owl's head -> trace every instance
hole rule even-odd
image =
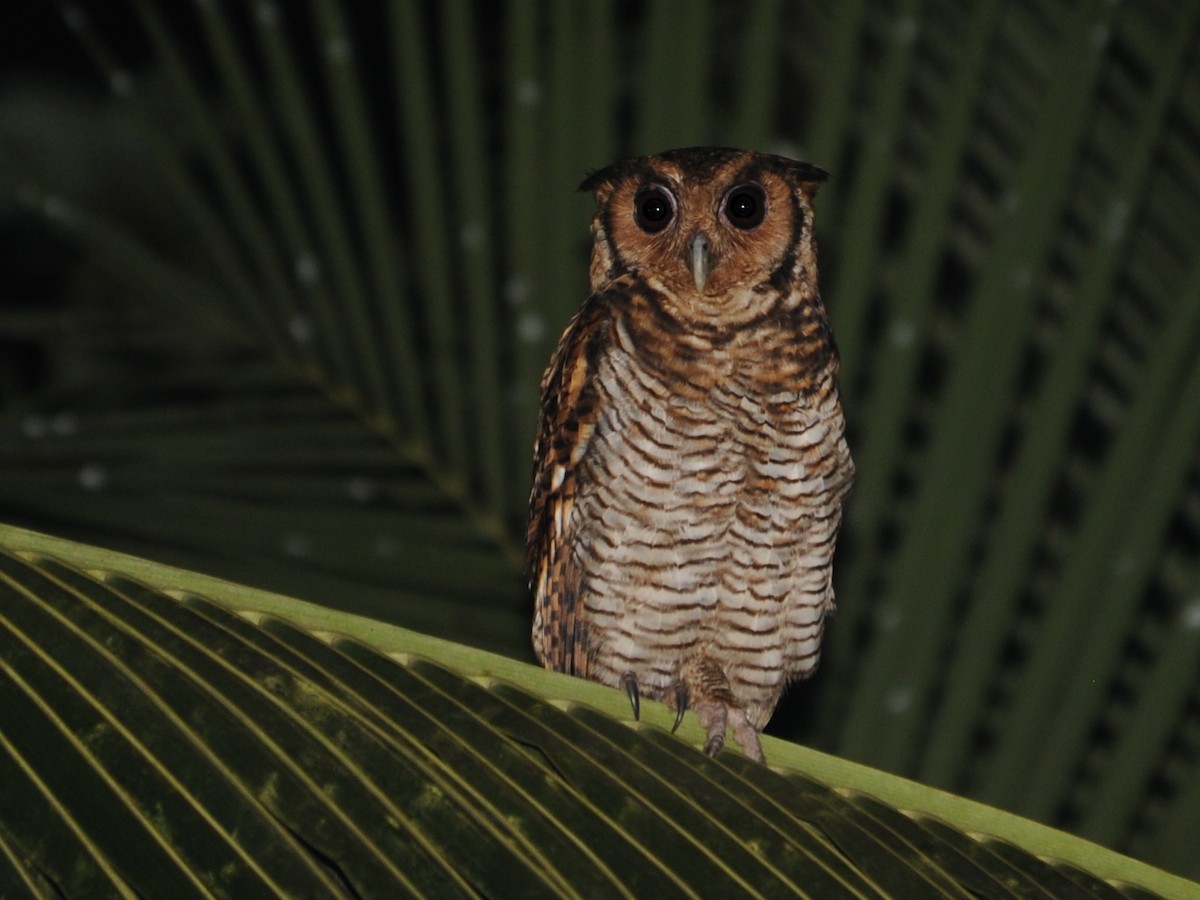
[[[595,192],[599,207],[593,222],[594,243],[591,267],[592,290],[626,273],[634,274],[662,294],[672,314],[684,320],[734,322],[760,315],[780,302],[798,303],[816,294],[816,258],[812,230],[812,198],[818,184],[828,176],[820,168],[778,156],[724,148],[688,148],[622,161],[591,174],[579,188]]]

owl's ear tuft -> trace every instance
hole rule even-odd
[[[830,177],[828,172],[814,165],[804,162],[787,160],[787,173],[799,186],[800,191],[812,202],[819,186]]]
[[[576,189],[581,192],[598,192],[601,188],[614,182],[619,175],[620,164],[613,164],[590,172]]]
[[[803,180],[819,184],[830,178],[830,173],[822,168],[808,163],[799,162],[795,164],[796,169]]]
[[[827,171],[815,165],[809,163],[776,156],[771,158],[775,170],[793,180],[811,186],[809,193],[815,191],[816,187],[831,177]]]
[[[657,171],[650,161],[651,157],[636,157],[618,161],[590,173],[579,186],[578,190],[594,192],[598,199],[603,199],[607,191],[620,182],[629,179],[647,179],[657,175]]]

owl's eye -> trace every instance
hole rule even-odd
[[[674,215],[674,204],[672,198],[662,187],[646,187],[639,192],[635,199],[635,216],[638,226],[647,233],[656,233],[667,227]]]
[[[762,222],[765,212],[765,196],[761,188],[754,184],[746,184],[734,188],[727,197],[725,204],[725,213],[730,223],[739,229],[752,229]]]

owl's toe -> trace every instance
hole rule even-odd
[[[704,753],[710,756],[715,756],[723,749],[729,714],[729,708],[725,703],[715,702],[698,703],[694,708],[698,719],[706,732],[706,738],[703,748]]]
[[[727,728],[731,731],[746,757],[757,762],[765,762],[758,731],[750,721],[745,711],[740,706],[719,702],[697,704],[694,709],[707,735],[703,750],[708,756],[716,756],[725,746]]]
[[[729,710],[728,721],[729,727],[733,730],[734,736],[746,757],[760,763],[765,763],[765,756],[762,749],[758,730],[750,721],[745,711],[739,707]]]
[[[698,655],[683,662],[677,678],[664,693],[663,699],[677,712],[673,731],[677,729],[687,709],[692,709],[707,735],[702,749],[708,756],[716,756],[725,746],[727,729],[732,729],[735,739],[747,757],[759,762],[764,761],[757,728],[731,689],[727,676],[718,661],[707,655]]]
[[[709,756],[714,757],[723,749],[725,742],[725,730],[723,726],[719,731],[709,734],[703,747],[703,752]]]

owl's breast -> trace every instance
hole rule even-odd
[[[574,515],[578,524],[573,551],[582,576],[583,597],[599,650],[596,665],[615,679],[624,671],[637,671],[660,691],[672,681],[683,657],[704,647],[729,663],[731,683],[775,697],[784,679],[814,662],[822,615],[828,603],[828,579],[830,483],[826,447],[839,429],[826,422],[826,411],[796,385],[753,382],[724,360],[725,376],[706,389],[688,388],[617,346],[598,361],[595,386],[600,413],[587,457],[582,462]]]

